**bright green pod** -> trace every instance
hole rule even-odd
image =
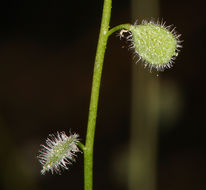
[[[131,39],[132,43],[132,47],[139,56],[139,58],[143,60],[144,61],[146,66],[149,65],[150,69],[155,68],[159,71],[161,71],[172,66],[173,61],[178,54],[178,48],[181,47],[179,39],[178,39],[180,35],[178,36],[173,32],[175,31],[170,31],[169,32],[168,27],[164,27],[164,24],[156,24],[152,22],[146,23],[148,22],[144,22],[143,24],[131,26],[129,30],[132,32]]]

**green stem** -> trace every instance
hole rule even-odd
[[[123,24],[116,26],[109,30],[107,34],[108,37],[115,32],[122,29],[130,30],[131,26],[130,24]]]
[[[87,130],[86,140],[84,152],[84,190],[92,190],[93,188],[93,150],[95,131],[97,113],[99,94],[100,84],[101,80],[102,70],[104,58],[108,36],[107,34],[109,29],[109,25],[111,14],[111,8],[112,0],[104,0],[104,4],[103,9],[102,18],[99,37],[94,65],[93,78],[92,86],[90,103]]]
[[[84,151],[84,190],[92,190],[93,188],[93,150],[94,144],[95,130],[97,114],[98,102],[99,98],[99,94],[101,79],[103,64],[106,47],[108,38],[112,33],[116,31],[124,28],[128,29],[130,25],[126,24],[117,26],[110,30],[109,31],[109,26],[111,14],[111,10],[112,0],[104,0],[104,4],[103,9],[102,18],[99,37],[96,54],[94,66],[93,77],[91,95],[89,111],[88,123],[87,127],[86,142],[84,148],[82,145],[82,147]]]
[[[77,143],[77,144],[82,151],[84,152],[85,148],[84,144],[83,144],[80,142]]]

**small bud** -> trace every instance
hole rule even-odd
[[[172,65],[173,61],[178,54],[179,50],[178,48],[183,47],[180,45],[180,41],[179,39],[180,35],[177,35],[174,31],[174,29],[170,31],[169,28],[164,26],[165,23],[159,24],[160,23],[155,24],[153,21],[149,22],[144,21],[142,24],[138,25],[131,26],[130,30],[132,33],[129,39],[132,43],[132,47],[135,51],[135,53],[139,55],[139,59],[143,60],[146,66],[148,65],[150,69],[154,68],[158,71],[162,71],[166,68],[168,68],[172,67]]]
[[[79,141],[78,137],[80,136],[77,134],[70,135],[69,137],[63,132],[57,132],[56,136],[52,134],[47,138],[46,143],[46,147],[45,145],[41,145],[41,149],[38,156],[39,162],[43,165],[43,169],[41,171],[42,174],[45,174],[45,172],[50,170],[53,174],[55,170],[56,173],[60,173],[60,168],[63,168],[68,169],[67,164],[71,164],[73,160],[74,162],[75,160],[75,153],[80,151],[77,145]]]

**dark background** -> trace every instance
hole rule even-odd
[[[94,58],[100,23],[103,1],[89,0],[91,1],[39,0],[11,1],[0,2],[0,119],[0,189],[6,190],[23,189],[83,189],[83,155],[79,154],[76,162],[71,166],[69,171],[63,172],[61,176],[48,174],[44,176],[40,175],[41,166],[36,158],[40,144],[44,143],[48,135],[57,131],[75,132],[79,133],[83,142],[85,137]],[[205,179],[206,167],[205,113],[206,103],[205,99],[206,37],[205,7],[203,1],[199,0],[195,1],[160,0],[160,17],[167,21],[167,24],[175,24],[184,41],[182,50],[175,63],[174,68],[158,75],[162,81],[171,81],[179,86],[177,88],[180,95],[181,104],[176,121],[165,130],[160,119],[158,156],[157,169],[157,190],[179,190],[206,189],[206,183]],[[131,91],[131,68],[133,63],[130,52],[125,48],[126,44],[113,35],[108,42],[103,73],[95,143],[94,188],[99,190],[104,189],[123,190],[127,189],[127,184],[119,181],[115,175],[113,163],[116,156],[115,152],[121,151],[121,147],[128,143],[129,139]],[[113,0],[111,26],[132,22],[130,1],[122,0]]]

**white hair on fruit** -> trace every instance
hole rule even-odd
[[[45,145],[41,145],[42,148],[39,152],[38,158],[40,163],[42,164],[43,168],[41,171],[42,174],[46,174],[44,173],[50,170],[53,175],[54,171],[57,173],[60,173],[61,168],[64,169],[68,169],[68,165],[75,161],[75,157],[76,153],[80,151],[77,145],[79,141],[78,137],[80,136],[77,134],[70,134],[70,136],[68,136],[63,132],[57,132],[57,134],[56,135],[50,134],[46,141],[46,147]]]

